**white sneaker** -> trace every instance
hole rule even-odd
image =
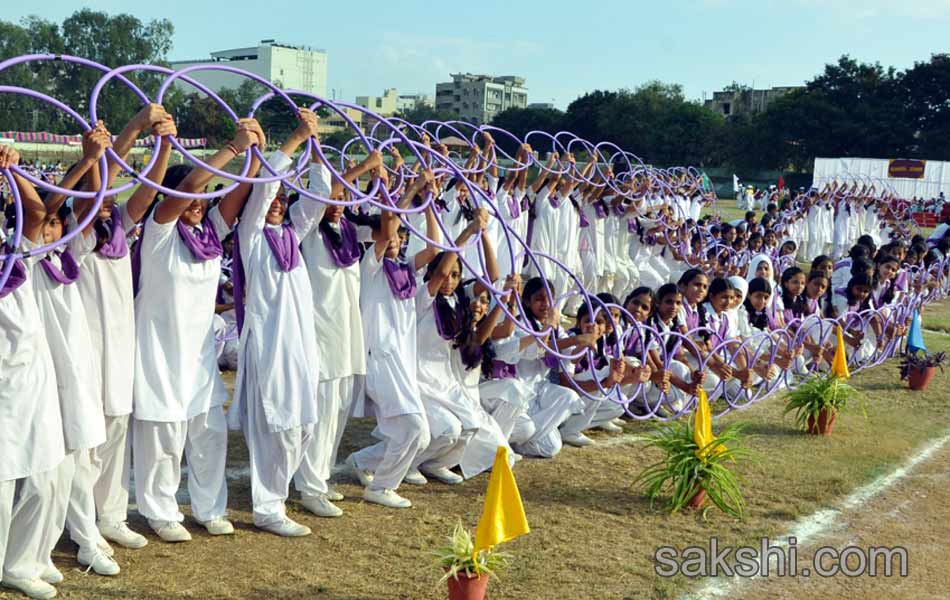
[[[612,433],[621,433],[624,431],[622,427],[619,426],[613,422],[607,422],[599,426],[601,430]]]
[[[311,529],[290,519],[285,517],[282,521],[265,525],[258,525],[259,528],[279,536],[286,537],[301,537],[311,535]]]
[[[416,468],[411,468],[404,477],[403,482],[412,485],[418,485],[416,486],[426,485],[428,481],[422,473]]]
[[[573,434],[562,434],[562,439],[563,443],[576,447],[585,447],[594,444],[594,441],[583,434],[578,432]]]
[[[524,459],[523,455],[516,452],[512,451],[511,456],[514,462],[516,463]]]
[[[234,533],[234,528],[232,524],[228,519],[222,517],[199,523],[205,527],[209,534],[215,536],[226,535],[230,535]]]
[[[97,542],[97,546],[102,553],[109,557],[114,556],[114,550],[110,544],[106,540],[100,536],[99,540]]]
[[[64,582],[64,575],[52,564],[49,564],[43,571],[40,577],[41,580],[51,585],[55,585]]]
[[[154,521],[149,518],[148,523],[153,530],[163,541],[171,543],[191,541],[192,538],[190,534],[180,523],[171,521]]]
[[[344,500],[344,495],[331,486],[329,486],[326,495],[327,499],[331,501],[336,502]]]
[[[77,558],[80,565],[90,568],[97,574],[105,576],[113,576],[119,574],[120,569],[117,563],[111,558],[107,556],[96,548],[90,551],[80,548]]]
[[[398,495],[394,490],[387,489],[377,490],[366,488],[362,496],[365,501],[377,504],[391,508],[410,508],[412,505],[411,501]]]
[[[456,474],[446,467],[440,467],[433,469],[425,469],[424,474],[446,484],[453,485],[459,484],[463,482],[464,478]]]
[[[146,546],[148,542],[145,537],[129,529],[125,522],[119,522],[115,523],[99,523],[99,529],[100,535],[105,539],[116,543],[124,547],[134,549],[138,549]]]
[[[345,463],[356,477],[364,488],[369,486],[373,480],[373,473],[367,470],[359,468],[355,458],[355,454],[350,454],[346,459]]]
[[[618,426],[623,426],[625,423],[624,419],[620,417],[617,417],[611,420],[612,423]]]
[[[56,588],[40,579],[23,579],[4,577],[0,584],[6,587],[17,590],[34,599],[41,600],[47,600],[55,597],[57,594]]]
[[[318,516],[330,518],[338,517],[342,516],[343,512],[340,508],[333,504],[326,495],[306,496],[302,496],[302,504],[306,510]]]

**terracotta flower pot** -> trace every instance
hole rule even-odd
[[[702,508],[704,505],[706,497],[706,490],[701,487],[697,486],[697,489],[695,493],[689,503],[688,506],[695,509]]]
[[[916,391],[923,391],[927,389],[936,372],[936,367],[926,367],[922,369],[910,369],[908,378],[909,388]]]
[[[807,430],[809,434],[824,435],[831,435],[837,416],[837,411],[825,407],[819,412],[817,419],[813,416],[809,416],[807,422]]]
[[[461,572],[457,574],[457,580],[454,576],[447,579],[448,584],[449,600],[483,600],[486,593],[489,577],[485,575],[478,576]]]

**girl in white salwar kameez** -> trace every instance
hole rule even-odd
[[[290,212],[290,223],[285,223],[286,197],[279,194],[280,181],[254,184],[237,228],[235,283],[235,298],[240,336],[240,350],[234,398],[227,415],[229,428],[243,430],[249,453],[254,524],[258,527],[280,536],[295,537],[310,535],[311,529],[288,518],[285,505],[291,481],[311,440],[313,424],[317,421],[318,385],[320,355],[316,339],[313,312],[313,296],[307,271],[300,255],[298,237],[305,237],[318,223],[317,202],[302,199],[301,209]],[[300,109],[300,125],[278,151],[269,156],[268,165],[278,174],[290,167],[291,157],[298,147],[317,132],[317,119],[308,109]]]
[[[48,581],[61,582],[61,573],[48,569],[50,550],[46,526],[52,518],[57,496],[69,493],[58,486],[59,467],[64,460],[65,449],[55,369],[39,311],[31,273],[38,257],[16,260],[9,277],[0,290],[0,328],[4,333],[0,338],[0,369],[4,382],[0,387],[0,457],[0,550],[3,586],[19,590],[34,598],[53,598],[57,591]],[[34,188],[24,179],[14,173],[14,182],[21,195],[24,215],[23,234],[26,240],[40,241],[46,211]],[[19,163],[19,154],[10,147],[0,145],[0,170]],[[0,244],[5,254],[11,250],[7,244]]]
[[[131,460],[131,443],[129,432],[133,407],[133,381],[135,353],[135,324],[131,258],[126,236],[142,219],[156,192],[152,187],[141,183],[126,203],[117,204],[114,197],[103,198],[97,218],[71,243],[81,248],[87,238],[94,243],[94,251],[85,258],[77,285],[84,305],[92,344],[92,358],[102,380],[101,401],[105,417],[105,442],[93,450],[91,459],[96,473],[94,495],[99,531],[103,538],[129,548],[141,548],[148,544],[146,538],[130,529],[126,523],[129,500]],[[177,134],[174,122],[160,105],[150,104],[145,106],[120,133],[113,143],[113,151],[125,160],[138,136],[145,130],[162,139],[158,157],[148,176],[150,181],[161,182],[173,147],[166,136]],[[74,200],[74,214],[82,213],[93,203],[91,198]],[[110,161],[109,183],[119,172],[119,165]],[[70,217],[69,228],[78,227],[77,218]],[[89,167],[94,176],[98,165]]]
[[[432,441],[414,462],[423,477],[431,477],[448,484],[456,484],[489,468],[499,444],[507,446],[506,439],[495,421],[482,407],[478,398],[465,393],[454,346],[471,334],[466,330],[467,322],[473,317],[467,316],[469,300],[460,286],[461,269],[456,252],[442,252],[430,263],[417,297],[418,373],[420,394],[425,408]],[[461,248],[475,235],[480,236],[486,270],[485,277],[492,282],[499,278],[494,252],[486,231],[489,219],[488,210],[480,209],[473,220],[454,243]],[[477,281],[472,288],[476,297],[485,291]],[[460,466],[463,477],[450,470],[456,465]]]
[[[77,283],[80,278],[80,266],[93,249],[96,240],[79,235],[75,239],[79,243],[62,250],[54,250],[42,257],[33,270],[33,281],[38,304],[53,358],[58,386],[66,456],[59,469],[61,494],[57,496],[55,518],[47,532],[50,549],[54,546],[68,523],[71,538],[79,547],[78,562],[101,575],[117,575],[120,569],[101,547],[102,542],[96,524],[96,513],[93,491],[97,473],[91,458],[91,451],[106,440],[105,423],[101,398],[101,379],[97,370],[84,305]],[[86,189],[97,189],[99,185],[98,160],[110,144],[108,131],[95,129],[83,135],[84,159],[61,181],[61,187],[73,189],[82,177],[89,179]],[[48,244],[58,242],[64,234],[64,222],[71,210],[63,205],[65,196],[50,193],[46,198],[47,217],[44,227],[43,243]],[[87,176],[88,169],[95,171]]]
[[[191,535],[180,523],[184,520],[174,493],[180,485],[181,455],[188,455],[188,486],[193,517],[213,535],[233,534],[233,525],[226,519],[227,489],[225,475],[227,428],[223,407],[227,394],[218,369],[213,324],[216,292],[219,280],[222,249],[220,241],[232,227],[250,189],[250,184],[241,184],[205,215],[206,205],[203,201],[171,196],[163,198],[145,224],[136,253],[141,257],[136,302],[136,355],[134,389],[134,462],[137,508],[160,538],[171,543],[191,540]],[[264,134],[255,120],[241,119],[236,139],[207,160],[208,164],[220,169],[254,143],[263,146]],[[190,171],[176,186],[174,181],[185,175],[184,169],[170,169],[164,185],[190,194],[202,190],[213,174],[199,168]],[[248,174],[255,175],[260,165],[253,160]]]
[[[344,216],[344,206],[303,199],[289,209],[293,217],[297,211],[311,212],[318,223],[301,242],[301,251],[309,273],[313,298],[315,332],[321,358],[317,408],[318,413],[312,441],[305,450],[302,462],[294,478],[295,487],[302,494],[302,505],[313,514],[324,517],[339,517],[343,511],[331,502],[344,497],[329,486],[330,475],[353,402],[356,378],[366,375],[366,355],[359,304],[360,290],[360,250],[355,226]],[[331,182],[329,169],[315,157],[309,173],[309,188],[315,195],[333,199],[342,197],[343,186],[338,182]],[[344,179],[351,183],[369,168],[369,161],[344,172]]]
[[[389,211],[381,211],[379,229],[373,231],[374,246],[366,252],[361,264],[360,285],[360,304],[363,321],[364,341],[367,353],[366,395],[372,402],[369,412],[376,415],[377,426],[373,434],[380,442],[350,455],[345,461],[364,487],[363,499],[389,508],[409,508],[413,503],[395,492],[420,452],[430,445],[430,433],[419,391],[417,372],[416,296],[417,292],[416,271],[426,266],[438,253],[434,246],[428,246],[411,258],[411,264],[399,261],[401,242],[398,231],[400,219]],[[400,200],[399,207],[405,209],[425,187],[434,187],[434,177],[426,170],[416,178]],[[426,236],[433,241],[439,241],[438,225],[430,205],[426,209]],[[382,157],[373,152],[371,165],[383,178],[386,170],[378,167]],[[365,416],[362,407],[354,407],[354,416]]]

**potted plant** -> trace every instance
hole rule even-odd
[[[831,435],[839,411],[845,408],[854,389],[840,378],[831,374],[821,376],[812,376],[790,392],[784,414],[795,412],[797,426],[812,434]]]
[[[658,448],[666,454],[663,460],[646,468],[633,482],[643,487],[652,504],[669,488],[671,494],[666,506],[673,513],[686,507],[701,508],[707,499],[726,513],[736,517],[741,517],[744,504],[741,494],[737,475],[730,470],[729,463],[750,457],[750,451],[741,447],[741,425],[728,426],[703,448],[698,446],[694,432],[694,425],[689,422],[674,421],[660,426],[647,437],[646,446]]]
[[[937,367],[943,372],[943,365],[947,359],[945,352],[929,354],[925,353],[921,354],[915,353],[904,353],[899,366],[901,379],[908,380],[909,388],[916,391],[922,391],[926,390],[935,374]]]
[[[449,539],[448,544],[434,551],[438,563],[445,573],[441,581],[448,581],[449,600],[482,600],[485,595],[489,577],[494,576],[497,570],[508,566],[511,556],[507,553],[490,550],[482,550],[475,555],[473,538],[466,528],[458,521]]]

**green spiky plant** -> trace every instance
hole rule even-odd
[[[477,575],[484,575],[490,577],[496,576],[495,572],[510,565],[511,555],[507,553],[491,550],[481,550],[476,558],[474,554],[474,540],[470,533],[459,521],[454,528],[448,544],[437,549],[433,552],[439,565],[445,572],[441,582],[453,578],[458,579],[460,574],[464,577],[473,577]]]
[[[855,389],[843,380],[831,374],[820,376],[813,376],[800,384],[790,392],[786,404],[784,414],[794,412],[797,427],[804,430],[808,429],[808,419],[817,420],[820,412],[824,409],[835,412],[839,412],[847,407],[851,396]],[[867,417],[863,401],[859,403],[863,414]]]
[[[663,451],[666,455],[663,460],[646,468],[634,479],[634,484],[643,487],[652,504],[669,489],[671,495],[665,507],[674,513],[682,509],[689,503],[700,488],[705,490],[710,501],[727,514],[741,519],[744,503],[739,486],[739,478],[731,469],[729,463],[751,458],[751,452],[742,446],[742,424],[728,425],[704,450],[701,457],[697,455],[699,448],[694,439],[693,425],[689,422],[673,421],[660,426],[647,436],[646,445]]]

